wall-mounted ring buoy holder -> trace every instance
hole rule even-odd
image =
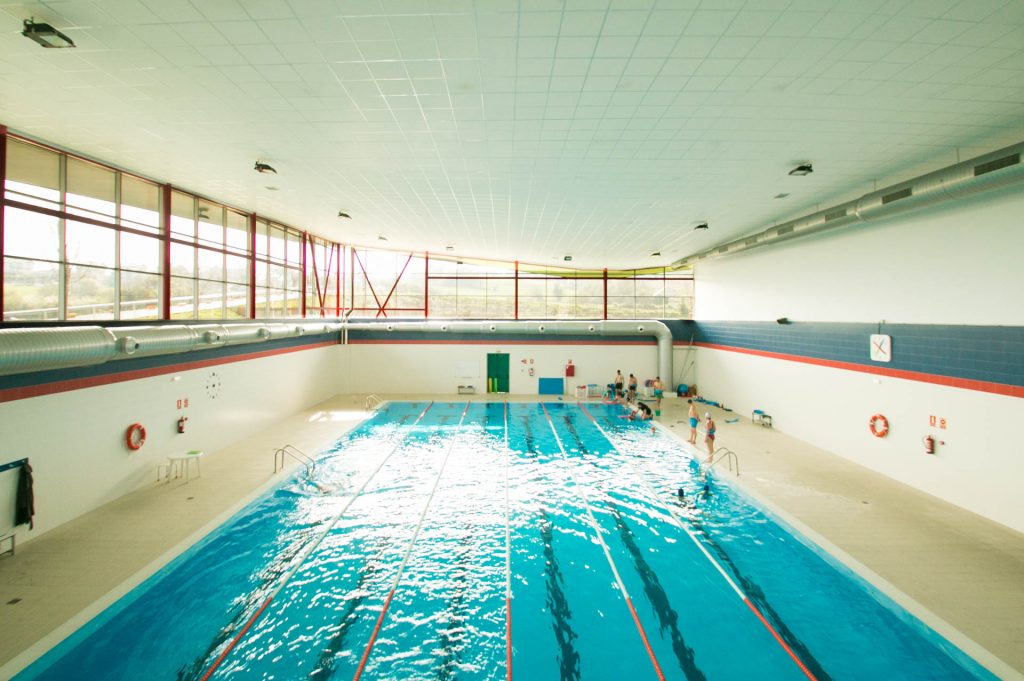
[[[126,446],[133,451],[139,450],[144,445],[146,438],[146,428],[140,423],[134,423],[127,428],[125,436]]]

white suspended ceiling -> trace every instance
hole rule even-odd
[[[18,131],[345,242],[412,248],[540,263],[619,267],[658,265],[880,186],[1024,139],[1024,0],[488,0],[70,0],[28,3],[0,0],[0,122]],[[20,34],[22,20],[33,16],[67,33],[78,48],[46,51]],[[788,177],[790,168],[809,160],[816,171],[808,177]],[[277,176],[253,171],[257,158],[279,170]]]

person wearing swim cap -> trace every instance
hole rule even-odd
[[[714,449],[716,430],[716,425],[709,412],[705,414],[705,430],[706,434],[705,441],[707,445],[709,455],[708,460],[710,462]]]

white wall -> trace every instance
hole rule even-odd
[[[838,230],[697,263],[695,270],[695,319],[753,321],[787,317],[795,322],[814,321],[918,323],[927,324],[1024,325],[1024,277],[1020,259],[1024,253],[1024,194],[1018,185],[1011,190],[988,194],[942,208]]]
[[[18,527],[18,542],[34,538],[59,525],[154,480],[157,463],[166,461],[167,454],[195,449],[212,451],[238,440],[275,421],[338,393],[337,346],[313,349],[15,401],[0,404],[0,462],[29,457],[34,471],[36,509],[35,530]],[[140,450],[131,452],[124,443],[126,427],[135,422],[145,425],[147,440]],[[14,515],[6,510],[0,518],[0,531],[11,526]],[[176,433],[177,419],[187,415],[186,434]],[[176,401],[188,398],[188,407],[179,409]],[[3,499],[4,508],[14,508],[12,499]],[[209,386],[220,382],[219,391]]]
[[[1024,531],[1024,497],[1019,490],[1024,477],[1021,447],[1013,441],[1024,408],[1021,399],[924,383],[703,348],[698,360],[701,392],[748,417],[753,409],[761,409],[773,416],[774,428],[1020,531]],[[885,415],[891,427],[886,438],[877,438],[869,432],[868,419],[877,412]],[[945,444],[937,444],[936,455],[925,454],[922,438],[929,434]],[[947,429],[930,426],[929,416],[946,419]]]
[[[1019,260],[1024,251],[1024,196],[1018,189],[887,221],[699,263],[696,270],[696,314],[703,320],[773,320],[786,315],[796,324],[805,321],[875,322],[935,324],[1015,325],[1024,324],[1024,278]],[[745,414],[758,407],[772,414],[777,429],[1024,532],[1024,461],[1018,427],[1024,407],[1021,399],[766,358],[700,348],[696,381],[702,393]],[[892,424],[888,438],[875,438],[867,431],[869,417],[883,412]],[[945,441],[934,457],[924,453],[921,438],[928,434]],[[928,425],[931,414],[948,420],[946,431]]]
[[[570,345],[434,344],[419,343],[351,344],[343,348],[344,379],[352,392],[457,394],[457,385],[474,385],[478,393],[486,393],[486,358],[488,353],[504,352],[510,355],[510,394],[537,395],[539,377],[564,377],[565,364],[571,359],[576,367],[576,377],[565,379],[566,391],[571,394],[575,386],[594,383],[602,387],[613,380],[617,368],[628,378],[629,373],[636,374],[640,382],[655,376],[657,371],[657,345],[653,343],[642,345]],[[456,377],[456,368],[468,363],[477,367],[477,377]],[[531,366],[535,376],[528,375]]]

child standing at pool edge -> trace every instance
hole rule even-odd
[[[692,444],[696,444],[697,432],[697,428],[699,421],[699,414],[695,405],[694,404],[692,399],[688,399],[689,408],[688,415],[690,431],[690,436],[688,442]]]
[[[716,426],[709,412],[705,414],[706,424],[705,423],[706,431],[705,441],[707,444],[709,456],[708,459],[709,464],[713,455],[715,442]]]

